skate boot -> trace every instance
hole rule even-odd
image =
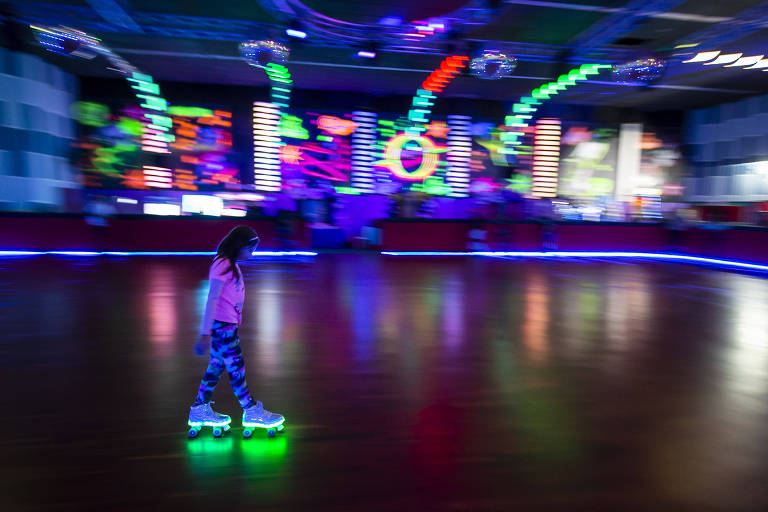
[[[279,414],[270,412],[264,409],[263,405],[260,401],[256,401],[243,410],[242,423],[244,428],[243,433],[244,438],[250,438],[255,428],[263,428],[267,429],[268,437],[274,437],[277,432],[284,432],[284,417]]]
[[[188,422],[189,427],[188,436],[192,438],[196,437],[200,431],[204,426],[212,427],[212,432],[214,437],[219,437],[225,432],[230,430],[230,426],[231,420],[230,416],[218,413],[212,410],[211,405],[213,402],[191,406]]]

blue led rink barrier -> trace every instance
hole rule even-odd
[[[461,257],[468,256],[548,259],[585,258],[637,259],[686,263],[734,269],[761,271],[768,271],[768,264],[761,264],[734,260],[678,254],[645,252],[597,251],[478,251],[474,252],[422,251],[406,252],[384,251],[380,254],[387,256],[444,256]],[[216,252],[149,252],[107,251],[103,252],[89,251],[22,251],[2,250],[0,256],[37,256],[44,255],[92,257],[99,256],[214,256]],[[255,251],[253,257],[293,256],[317,256],[318,252],[308,251]]]
[[[627,259],[640,259],[686,263],[711,266],[718,266],[724,268],[763,271],[768,271],[768,265],[741,261],[679,254],[646,252],[594,251],[490,251],[464,252],[396,252],[388,251],[381,254],[391,256],[467,256],[531,258],[553,259],[562,258],[604,258]]]

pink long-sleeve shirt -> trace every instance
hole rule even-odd
[[[218,280],[224,283],[218,300],[213,319],[222,322],[240,324],[242,319],[242,312],[245,294],[245,289],[240,268],[236,264],[236,272],[231,272],[228,270],[231,264],[227,259],[218,259],[210,266],[209,277],[209,281]]]

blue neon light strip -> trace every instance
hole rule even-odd
[[[732,260],[677,254],[661,253],[606,251],[553,251],[549,252],[535,251],[489,251],[467,252],[388,252],[382,252],[383,255],[398,256],[474,256],[497,257],[546,258],[626,258],[672,261],[700,264],[706,264],[734,268],[753,270],[768,271],[768,265]]]
[[[0,252],[0,256],[30,256],[47,255],[70,256],[212,256],[216,254],[215,252],[191,252],[187,251],[179,252],[140,252],[106,251],[102,252],[90,251],[16,251],[4,250]],[[251,254],[255,257],[270,256],[316,256],[317,252],[305,251],[257,251]]]
[[[501,257],[536,258],[622,258],[656,260],[711,265],[750,270],[768,271],[768,265],[732,260],[677,254],[641,252],[599,251],[482,251],[472,252],[426,251],[408,252],[382,251],[381,255],[392,256],[465,256]],[[90,257],[97,256],[213,256],[216,252],[131,252],[109,251],[102,252],[90,251],[23,251],[1,250],[0,256],[37,256],[41,255],[80,256]],[[272,256],[316,256],[318,252],[306,251],[255,251],[253,257]]]

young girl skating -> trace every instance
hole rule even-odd
[[[245,380],[245,365],[242,355],[238,333],[245,292],[242,273],[237,262],[249,259],[259,241],[257,234],[249,226],[237,226],[219,244],[216,256],[209,270],[209,292],[200,330],[200,337],[195,346],[195,353],[202,356],[210,346],[210,359],[208,367],[200,385],[197,397],[190,409],[188,424],[190,437],[195,437],[203,426],[211,426],[215,437],[229,430],[230,416],[214,412],[211,407],[212,392],[224,370],[228,373],[232,389],[243,409],[242,421],[244,438],[250,437],[255,427],[267,428],[270,438],[277,431],[282,431],[284,419],[282,415],[266,411],[261,402],[252,399]]]

